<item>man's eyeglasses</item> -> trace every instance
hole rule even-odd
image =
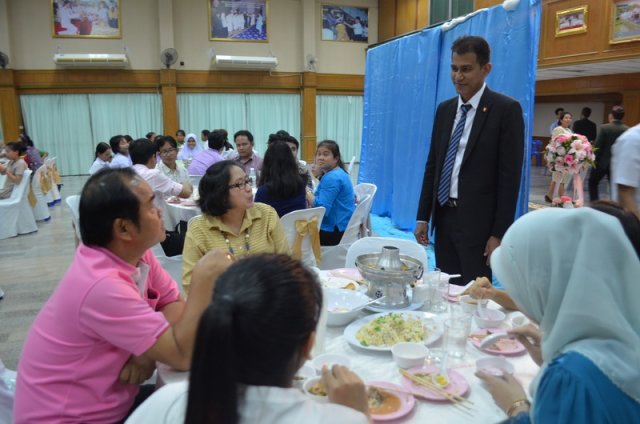
[[[230,190],[231,189],[237,188],[240,189],[244,189],[248,186],[251,186],[253,182],[253,179],[249,177],[247,177],[244,181],[233,184],[228,186]]]
[[[173,148],[171,149],[163,150],[159,152],[161,156],[166,156],[177,152],[177,149]]]

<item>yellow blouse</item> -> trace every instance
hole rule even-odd
[[[239,233],[236,233],[224,223],[220,217],[205,215],[198,216],[191,221],[186,234],[183,252],[182,271],[183,289],[188,292],[192,270],[199,259],[212,249],[217,248],[232,249],[235,256],[239,258],[248,254],[269,253],[275,253],[290,254],[290,249],[280,220],[275,210],[266,204],[257,203],[246,211]],[[230,246],[226,243],[225,238],[229,238]],[[249,248],[247,253],[247,243]]]

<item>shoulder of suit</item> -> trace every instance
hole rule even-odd
[[[490,101],[496,103],[514,104],[515,103],[520,104],[519,101],[514,98],[501,93],[490,90],[489,87],[486,87],[482,97],[481,101]]]

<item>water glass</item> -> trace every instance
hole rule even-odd
[[[430,287],[431,301],[430,303],[432,312],[437,313],[446,312],[448,304],[447,300],[449,284],[447,280],[441,278],[441,272],[437,267],[433,270],[425,275],[424,280]]]
[[[466,353],[467,340],[470,333],[471,325],[471,315],[459,315],[458,317],[445,320],[444,325],[444,345],[450,357],[459,359],[464,357]]]

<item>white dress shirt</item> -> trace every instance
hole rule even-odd
[[[130,156],[126,156],[120,153],[116,153],[113,158],[110,165],[111,168],[123,168],[132,167],[133,165]]]
[[[151,169],[146,166],[147,165],[137,164],[132,167],[141,177],[147,181],[153,191],[161,193],[166,197],[179,195],[182,191],[183,187],[182,185],[173,181],[168,177],[161,173],[161,171],[157,169]]]

